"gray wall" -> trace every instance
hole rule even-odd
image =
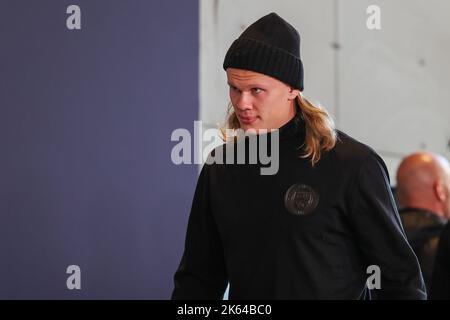
[[[177,166],[171,163],[170,152],[174,144],[170,139],[171,130],[181,127],[191,129],[194,120],[198,118],[198,0],[131,1],[59,0],[22,1],[2,0],[0,4],[0,298],[60,299],[83,298],[169,298],[172,285],[172,276],[180,259],[188,214],[196,181],[197,169],[195,165]],[[81,6],[81,30],[70,31],[66,27],[66,9],[71,3]],[[66,267],[73,264],[81,267],[81,290],[67,290],[66,285]]]

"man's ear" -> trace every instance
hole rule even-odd
[[[445,191],[444,184],[441,182],[443,181],[438,181],[434,183],[433,187],[436,198],[441,202],[443,202],[445,201],[447,196]]]
[[[289,100],[293,100],[299,95],[300,91],[301,90],[295,89],[294,90],[291,86],[289,89],[288,101]]]

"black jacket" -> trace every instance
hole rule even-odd
[[[441,299],[450,300],[450,223],[447,223],[442,231],[434,265],[431,288],[430,289],[430,299],[434,300],[435,299],[439,300]]]
[[[339,131],[337,144],[331,151],[324,153],[321,159],[313,168],[309,159],[300,158],[300,148],[305,138],[304,125],[299,114],[280,129],[280,162],[278,174],[272,175],[260,175],[260,164],[205,164],[199,176],[189,220],[184,253],[175,277],[175,286],[172,299],[222,299],[226,285],[230,283],[229,299],[358,299],[367,297],[367,266],[378,265],[381,271],[381,288],[376,297],[385,298],[425,299],[426,295],[423,280],[417,259],[405,237],[389,186],[387,169],[379,156],[369,148]],[[288,189],[297,183],[297,195],[286,200]],[[302,212],[302,208],[315,210]]]
[[[444,226],[445,222],[432,212],[423,209],[406,207],[408,208],[403,208],[399,211],[401,220],[408,240],[418,259],[425,282],[427,290],[430,288],[434,263],[441,233]]]

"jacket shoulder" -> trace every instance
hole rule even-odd
[[[347,168],[350,170],[357,170],[367,163],[376,163],[382,167],[387,172],[386,166],[384,162],[374,149],[343,132],[338,130],[337,133],[337,139],[335,147],[330,152],[329,159],[340,164],[342,168]]]

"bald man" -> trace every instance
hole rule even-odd
[[[437,250],[441,233],[446,222],[450,217],[450,166],[448,161],[442,156],[427,152],[418,152],[405,157],[399,167],[397,173],[397,195],[400,208],[400,215],[406,234],[411,245],[417,256],[422,269],[423,276],[428,290],[431,288],[431,279]]]

